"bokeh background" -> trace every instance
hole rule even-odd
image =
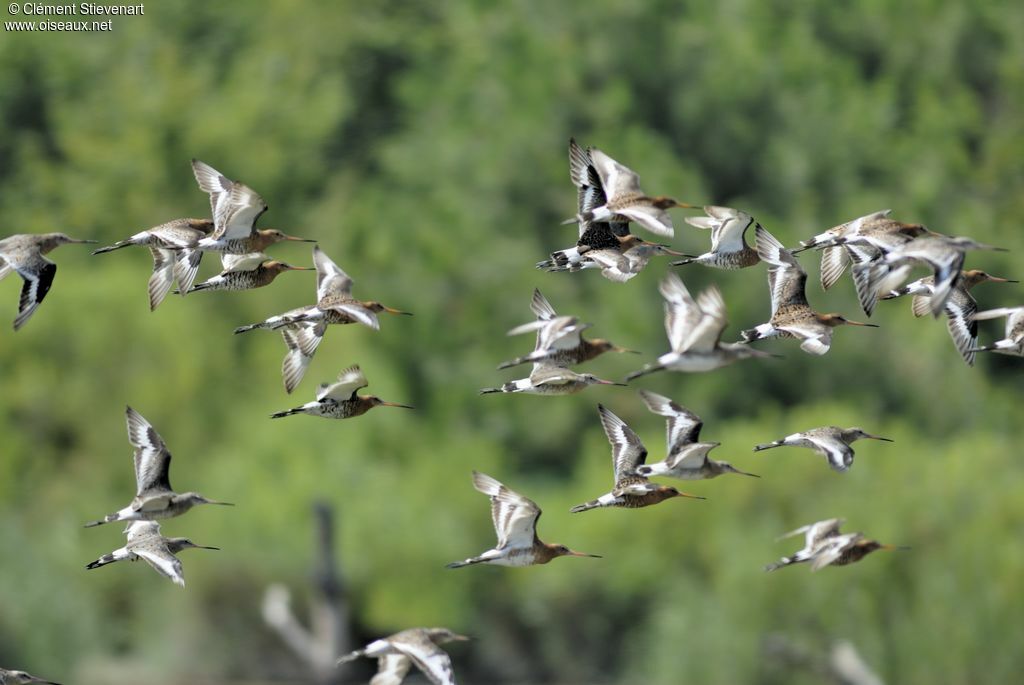
[[[518,376],[494,365],[529,349],[531,338],[506,338],[505,330],[530,318],[529,293],[539,286],[557,309],[595,323],[593,332],[645,355],[605,355],[586,369],[616,379],[667,349],[657,282],[669,268],[663,259],[623,286],[595,273],[547,274],[532,267],[551,250],[574,243],[575,194],[567,175],[566,141],[572,135],[636,169],[650,193],[747,209],[787,245],[875,209],[1012,250],[968,255],[968,265],[1010,278],[1024,277],[1024,5],[1012,2],[613,2],[294,3],[147,3],[143,17],[115,17],[111,33],[3,33],[0,37],[0,235],[61,230],[107,244],[174,217],[208,215],[208,202],[191,177],[189,158],[197,157],[260,191],[271,208],[260,224],[314,239],[356,279],[356,295],[415,312],[414,318],[384,316],[380,332],[356,326],[330,328],[303,384],[289,397],[280,386],[281,339],[268,331],[233,337],[232,328],[313,301],[314,276],[288,273],[264,290],[171,297],[153,314],[147,308],[148,252],[134,249],[96,257],[73,245],[52,254],[60,269],[46,302],[22,331],[0,330],[0,663],[67,683],[308,682],[315,676],[260,617],[264,590],[274,582],[288,587],[300,622],[316,599],[314,500],[336,511],[336,561],[354,643],[416,625],[445,625],[477,639],[451,648],[460,683],[805,683],[829,681],[828,650],[847,640],[880,679],[899,683],[1012,682],[1024,668],[1024,544],[1022,362],[985,355],[970,369],[959,359],[942,321],[913,319],[908,300],[880,304],[873,329],[841,329],[828,356],[811,358],[789,340],[763,344],[784,359],[747,362],[704,375],[658,374],[633,384],[669,395],[706,419],[704,438],[723,442],[716,455],[763,476],[686,484],[709,501],[678,500],[640,511],[567,512],[610,486],[609,451],[595,409],[601,401],[635,427],[656,459],[664,455],[662,419],[646,412],[633,388],[593,388],[572,397],[477,396],[477,390]],[[118,526],[84,530],[81,524],[126,504],[134,487],[122,413],[128,403],[150,418],[174,452],[173,483],[239,506],[201,508],[163,527],[224,551],[183,553],[189,587],[182,591],[140,563],[86,572],[83,565],[124,542]],[[605,556],[600,560],[566,559],[533,569],[443,568],[493,545],[487,502],[469,483],[472,468],[493,475],[542,505],[541,537]],[[914,548],[811,575],[804,566],[766,575],[761,567],[800,546],[773,538],[803,523],[834,516],[878,539]],[[315,385],[361,363],[376,395],[417,406],[338,423],[301,416],[271,422],[267,414],[311,400]],[[751,453],[753,444],[833,422],[864,427],[896,443],[858,443],[855,468],[839,476],[806,450]],[[692,291],[717,283],[729,306],[728,340],[770,314],[764,269],[734,272],[688,267],[681,274]],[[817,256],[807,253],[813,306],[861,319],[849,278],[825,294],[817,283]],[[983,308],[1022,303],[1022,286],[989,284],[974,291]],[[677,250],[701,251],[709,240],[675,209]],[[21,280],[0,283],[0,311],[13,320]],[[309,264],[308,245],[282,244],[271,251],[291,263]],[[337,674],[346,683],[369,678],[369,662]],[[1002,322],[985,322],[981,341],[1002,337]]]

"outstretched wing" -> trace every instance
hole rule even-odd
[[[369,685],[398,685],[402,682],[412,665],[411,659],[401,654],[389,654],[378,658],[378,670],[371,680]]]
[[[613,466],[616,483],[624,476],[631,474],[637,466],[645,463],[647,451],[636,433],[616,415],[602,405],[597,405],[604,430],[608,440],[612,447]]]
[[[698,441],[703,423],[699,416],[667,397],[642,389],[639,394],[650,411],[666,418],[666,436],[667,454],[673,454],[684,446]]]
[[[317,400],[331,399],[339,402],[352,399],[358,390],[368,386],[368,381],[358,365],[354,365],[342,371],[334,384],[322,384],[317,391]]]
[[[235,239],[244,238],[252,234],[256,220],[268,207],[260,195],[246,185],[231,180],[204,162],[193,159],[192,166],[195,177],[201,190],[210,194],[211,208],[215,225],[215,229],[211,237],[215,239]]]
[[[185,583],[181,561],[172,554],[164,541],[133,547],[131,552],[147,561],[149,565],[162,575],[170,579],[176,584],[183,587]]]
[[[325,327],[322,322],[313,323],[303,322],[283,327],[281,332],[288,351],[282,363],[282,373],[286,391],[289,395],[303,378],[316,350],[323,338]]]
[[[536,524],[542,512],[533,501],[511,490],[495,479],[484,474],[473,471],[473,484],[475,489],[491,498],[492,518],[498,541],[497,549],[531,547],[536,539]]]
[[[14,268],[24,281],[20,296],[18,313],[14,321],[14,329],[18,330],[34,313],[47,294],[53,282],[57,268],[56,264],[52,262],[37,252],[19,263]]]
[[[171,454],[162,438],[147,420],[129,406],[125,409],[129,442],[134,447],[134,461],[138,494],[151,490],[172,491],[169,481],[169,469]]]
[[[454,673],[449,655],[428,639],[409,641],[393,639],[391,640],[393,647],[409,658],[433,685],[455,685]]]
[[[353,282],[349,276],[316,245],[313,249],[313,259],[317,274],[317,293],[318,301],[322,300],[329,296],[350,296]]]

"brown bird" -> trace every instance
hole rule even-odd
[[[546,361],[562,368],[586,362],[608,351],[631,353],[635,352],[616,345],[607,340],[598,338],[590,340],[582,337],[581,332],[591,325],[581,323],[575,316],[558,316],[548,301],[539,290],[535,288],[530,308],[536,316],[536,320],[514,328],[507,333],[513,335],[536,331],[536,342],[534,352],[500,364],[497,369],[509,368],[524,363]]]
[[[368,382],[359,366],[355,365],[341,372],[334,384],[321,384],[317,392],[317,399],[296,408],[271,414],[271,418],[278,418],[301,413],[327,418],[344,419],[359,416],[377,406],[387,406],[413,409],[407,405],[384,401],[378,397],[370,395],[360,396],[357,391],[368,386]]]
[[[984,282],[1015,283],[1019,281],[992,276],[986,272],[977,269],[963,271],[950,293],[944,309],[947,319],[947,329],[959,353],[968,365],[973,366],[977,345],[978,326],[975,320],[978,309],[976,301],[969,291],[975,286]],[[880,299],[892,299],[912,294],[912,312],[915,317],[922,317],[930,312],[930,299],[934,291],[934,276],[929,276],[917,280],[881,296]]]
[[[498,541],[495,547],[478,556],[448,564],[447,568],[457,568],[480,563],[515,567],[544,564],[559,556],[600,557],[596,555],[572,551],[564,545],[541,542],[536,533],[536,525],[542,511],[533,501],[509,489],[497,480],[473,470],[473,484],[475,489],[490,497],[492,518]]]
[[[235,255],[228,253],[222,253],[223,272],[193,287],[191,291],[210,290],[248,290],[266,286],[273,282],[279,274],[292,270],[309,271],[315,267],[305,267],[293,266],[281,261],[269,259],[263,252],[244,255]]]
[[[805,547],[789,557],[784,557],[779,561],[766,566],[765,571],[773,571],[788,565],[810,561],[812,573],[829,565],[836,566],[847,565],[859,561],[872,552],[880,550],[904,550],[910,548],[880,543],[867,538],[861,533],[840,534],[840,528],[844,520],[836,518],[821,521],[801,527],[778,538],[781,539],[805,533]]]
[[[179,282],[176,293],[187,294],[190,290],[198,272],[203,252],[196,247],[199,240],[213,232],[215,223],[210,219],[179,218],[139,232],[112,245],[94,250],[93,255],[106,253],[132,246],[144,246],[149,248],[153,259],[153,271],[148,282],[148,293],[151,312],[159,305],[170,291],[175,281]]]
[[[620,221],[625,218],[656,234],[670,237],[674,235],[674,229],[671,218],[666,210],[676,207],[685,208],[700,208],[695,205],[680,202],[672,198],[663,196],[648,196],[640,189],[639,177],[636,173],[592,146],[589,150],[590,158],[599,176],[607,198],[605,204],[581,215],[584,221]]]
[[[756,228],[756,245],[761,259],[769,264],[769,285],[772,301],[772,314],[769,322],[741,332],[744,343],[772,337],[795,338],[801,340],[801,349],[810,354],[823,355],[829,351],[833,328],[842,325],[878,327],[873,324],[851,321],[838,314],[820,314],[811,309],[806,298],[806,287],[807,275],[793,255],[767,231],[760,226]]]
[[[210,195],[211,209],[215,227],[211,234],[198,240],[198,249],[236,254],[245,254],[264,251],[268,246],[282,241],[317,242],[288,235],[276,229],[255,229],[255,223],[268,207],[262,197],[251,188],[228,178],[204,162],[192,159],[193,172],[200,189]]]
[[[674,487],[660,486],[650,482],[648,478],[637,473],[637,467],[645,463],[647,451],[635,432],[618,417],[602,405],[598,405],[599,414],[607,437],[612,447],[612,452],[615,486],[612,491],[596,499],[573,507],[569,512],[576,513],[599,507],[639,508],[653,505],[670,498],[681,497],[704,499],[704,497],[681,492]]]
[[[340,665],[364,656],[378,659],[378,672],[371,681],[371,685],[399,685],[414,663],[433,685],[456,685],[450,657],[438,646],[453,641],[466,641],[471,639],[445,628],[413,628],[374,641],[361,650],[357,650],[339,659],[336,664]]]
[[[58,266],[44,256],[61,245],[66,244],[96,243],[94,240],[79,240],[71,238],[63,233],[47,233],[45,234],[18,234],[0,240],[0,281],[14,270],[24,280],[19,302],[19,310],[13,325],[15,332],[31,317],[50,289]]]

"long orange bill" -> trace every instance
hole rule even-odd
[[[621,386],[625,387],[626,385],[625,383],[621,383],[602,379],[598,379],[596,382],[597,384],[610,385]]]
[[[845,324],[866,327],[879,327],[879,325],[870,323],[859,322],[850,320],[845,320]]]
[[[881,545],[881,549],[889,551],[906,551],[913,549],[909,546],[900,546],[889,544]]]
[[[679,496],[704,500],[706,500],[706,497],[692,494],[689,493],[679,492]]]
[[[383,309],[389,313],[399,315],[405,315],[412,316],[412,313],[384,306]]]
[[[311,270],[316,270],[315,267],[309,267],[293,266],[289,265],[287,270],[302,270],[306,271]]]
[[[305,239],[293,236],[286,236],[285,239],[286,241],[303,242],[310,242],[314,243],[318,240],[312,239]]]
[[[642,354],[638,351],[618,346],[614,346],[611,348],[613,352],[621,353]]]
[[[380,402],[381,406],[399,407],[400,408],[414,409],[413,406],[396,403],[390,402]]]
[[[1011,283],[1018,283],[1021,281],[1014,279],[1010,279],[995,277],[990,277],[990,280],[994,282]]]
[[[600,555],[592,554],[579,552],[575,551],[569,551],[569,555],[574,556],[581,557],[600,558],[604,558]]]

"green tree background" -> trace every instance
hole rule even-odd
[[[883,303],[873,318],[882,328],[840,330],[828,356],[814,359],[786,340],[763,345],[785,359],[745,363],[704,375],[661,374],[634,384],[667,394],[701,415],[721,457],[764,476],[686,484],[709,501],[672,501],[650,509],[568,515],[568,508],[609,488],[609,452],[594,407],[603,402],[638,430],[656,459],[663,454],[661,419],[645,411],[633,388],[596,388],[568,398],[478,397],[476,390],[517,376],[493,368],[530,345],[503,332],[529,318],[529,292],[539,286],[557,309],[595,323],[594,332],[646,355],[602,357],[587,369],[616,379],[666,348],[657,282],[669,266],[661,260],[621,287],[589,273],[548,275],[532,267],[552,249],[573,244],[575,228],[557,225],[575,210],[564,148],[571,135],[636,168],[649,192],[746,209],[787,244],[876,209],[1013,250],[969,255],[969,266],[1020,279],[1024,199],[1024,5],[1010,2],[621,2],[295,3],[281,0],[252,3],[147,3],[145,17],[114,17],[112,33],[3,33],[0,39],[0,234],[62,230],[107,244],[172,218],[208,214],[187,163],[194,156],[261,191],[271,208],[260,224],[314,239],[356,279],[356,293],[416,313],[382,321],[381,330],[332,327],[295,396],[284,394],[278,372],[284,348],[277,334],[230,335],[234,327],[313,300],[313,276],[289,273],[264,290],[171,297],[153,314],[147,310],[148,253],[141,249],[94,257],[75,245],[53,253],[60,271],[46,301],[23,331],[0,330],[0,662],[69,683],[301,680],[305,671],[259,619],[260,594],[271,581],[305,591],[313,549],[309,503],[324,498],[339,512],[339,552],[360,639],[415,625],[445,625],[478,639],[453,651],[460,682],[810,683],[822,677],[771,656],[777,638],[813,651],[847,638],[884,680],[905,683],[1014,681],[1022,670],[1024,479],[1020,359],[986,356],[970,369],[959,360],[942,322],[912,319],[907,302]],[[84,530],[81,524],[127,503],[133,484],[123,419],[125,403],[149,417],[175,452],[174,484],[239,504],[234,510],[200,509],[163,527],[224,551],[185,554],[188,589],[181,590],[139,564],[85,572],[84,564],[123,543],[119,527]],[[542,537],[606,557],[521,570],[443,567],[493,544],[486,499],[469,484],[473,468],[493,475],[543,506]],[[760,568],[798,545],[772,542],[783,531],[832,515],[882,540],[914,549],[811,575],[802,567],[767,575]],[[377,395],[417,406],[416,412],[381,409],[354,421],[267,420],[268,413],[307,401],[317,383],[359,362]],[[897,440],[860,445],[854,470],[837,476],[810,453],[788,449],[754,456],[751,446],[810,426],[855,424]],[[729,339],[769,316],[764,267],[729,273],[690,267],[680,273],[692,291],[718,283],[729,306]],[[809,297],[818,310],[859,313],[849,278],[825,294],[816,283],[816,257],[808,253]],[[975,292],[982,307],[1021,304],[1021,286],[987,285]],[[708,236],[685,226],[677,210],[675,248],[700,251]],[[13,319],[20,280],[0,283],[0,307]],[[272,251],[291,263],[308,263],[307,246],[285,243]],[[994,322],[983,326],[983,342],[1003,333]]]

